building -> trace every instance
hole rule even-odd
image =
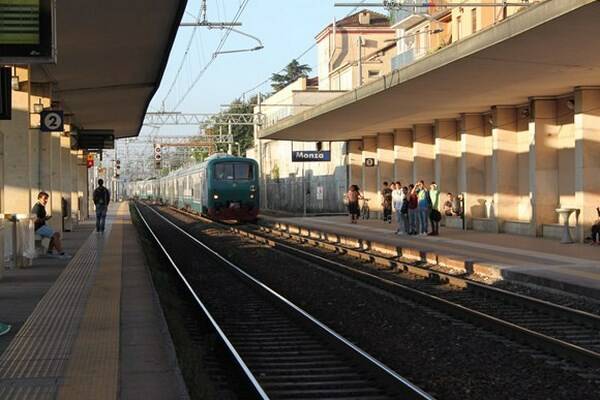
[[[263,115],[263,129],[275,126],[282,120],[310,109],[314,106],[330,100],[352,89],[390,72],[393,53],[395,31],[391,29],[389,17],[367,10],[363,10],[328,26],[316,36],[318,52],[318,76],[314,78],[301,78],[264,100],[254,111]],[[259,160],[263,174],[263,208],[301,213],[344,212],[343,197],[347,189],[348,174],[346,142],[325,141],[318,144],[314,141],[281,141],[261,140],[248,155]],[[291,162],[292,151],[316,151],[318,146],[331,153],[331,162]]]
[[[577,208],[579,215],[569,220],[581,240],[596,218],[596,207],[600,205],[600,77],[600,56],[596,50],[600,34],[600,3],[587,0],[545,0],[522,8],[506,10],[497,20],[487,9],[466,5],[436,14],[427,14],[428,21],[446,25],[439,34],[452,32],[452,36],[443,47],[431,40],[425,53],[416,51],[413,62],[395,62],[396,69],[384,76],[262,130],[259,136],[264,139],[348,141],[349,181],[362,183],[368,197],[374,197],[382,181],[392,179],[410,183],[419,179],[438,182],[442,191],[464,194],[467,227],[476,230],[556,237],[562,232],[557,208]],[[415,28],[428,31],[439,29],[423,21],[402,25],[408,15],[395,25],[409,34]],[[377,160],[374,168],[364,164],[367,157]],[[399,46],[400,56],[407,50],[405,42]]]

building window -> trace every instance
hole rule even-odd
[[[477,19],[476,8],[472,8],[471,13],[471,25],[472,30],[471,33],[475,33],[477,30]]]
[[[457,19],[457,40],[460,40],[462,37],[462,20],[461,16],[458,16]]]
[[[379,70],[369,70],[368,73],[368,78],[370,79],[375,78],[379,76]]]

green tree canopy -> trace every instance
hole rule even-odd
[[[276,92],[282,89],[291,83],[302,77],[308,77],[308,74],[313,70],[306,64],[301,64],[294,58],[285,68],[285,70],[281,73],[273,73],[271,79],[272,82],[271,85],[274,91]]]

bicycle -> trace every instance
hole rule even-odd
[[[363,203],[360,210],[361,217],[364,221],[364,219],[369,219],[370,217],[370,209],[368,203],[369,199],[367,198],[363,198]]]

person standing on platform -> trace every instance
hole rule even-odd
[[[384,222],[391,223],[392,205],[392,194],[393,190],[389,186],[387,181],[383,183],[383,187],[381,191],[382,200],[383,214],[383,218]]]
[[[591,230],[592,244],[599,245],[600,245],[600,207],[597,208],[598,218],[592,226]]]
[[[359,200],[362,196],[359,189],[357,185],[351,185],[349,190],[346,195],[348,203],[348,210],[350,214],[351,218],[351,223],[356,224],[360,214]]]
[[[418,200],[417,215],[417,231],[419,235],[423,236],[427,235],[428,231],[428,222],[431,204],[431,200],[429,197],[429,193],[422,179],[413,190],[416,195]]]
[[[36,234],[44,238],[49,238],[50,240],[49,246],[47,252],[48,255],[53,255],[53,249],[56,249],[60,258],[70,258],[71,256],[65,253],[63,250],[60,233],[56,232],[49,226],[45,223],[52,217],[47,215],[45,207],[48,201],[49,197],[48,193],[41,191],[38,195],[38,202],[33,207],[31,213],[35,214],[34,229]]]
[[[439,235],[439,223],[441,219],[441,214],[439,210],[440,193],[435,182],[432,182],[430,186],[429,192],[429,196],[431,204],[431,208],[429,216],[430,221],[432,229],[431,236],[435,236]]]
[[[396,221],[398,225],[397,229],[395,233],[398,234],[405,229],[402,223],[401,210],[404,196],[402,190],[402,186],[400,182],[395,182],[394,190],[392,192],[392,204],[394,213],[396,217]]]
[[[417,216],[418,212],[417,210],[418,204],[418,200],[417,195],[415,189],[415,185],[411,184],[409,185],[408,200],[408,211],[409,229],[407,233],[410,235],[417,235]]]
[[[107,213],[107,209],[110,201],[110,192],[103,186],[104,182],[101,178],[98,181],[98,187],[94,190],[93,197],[93,201],[95,205],[96,211],[96,232],[104,232],[105,226],[105,221]]]

